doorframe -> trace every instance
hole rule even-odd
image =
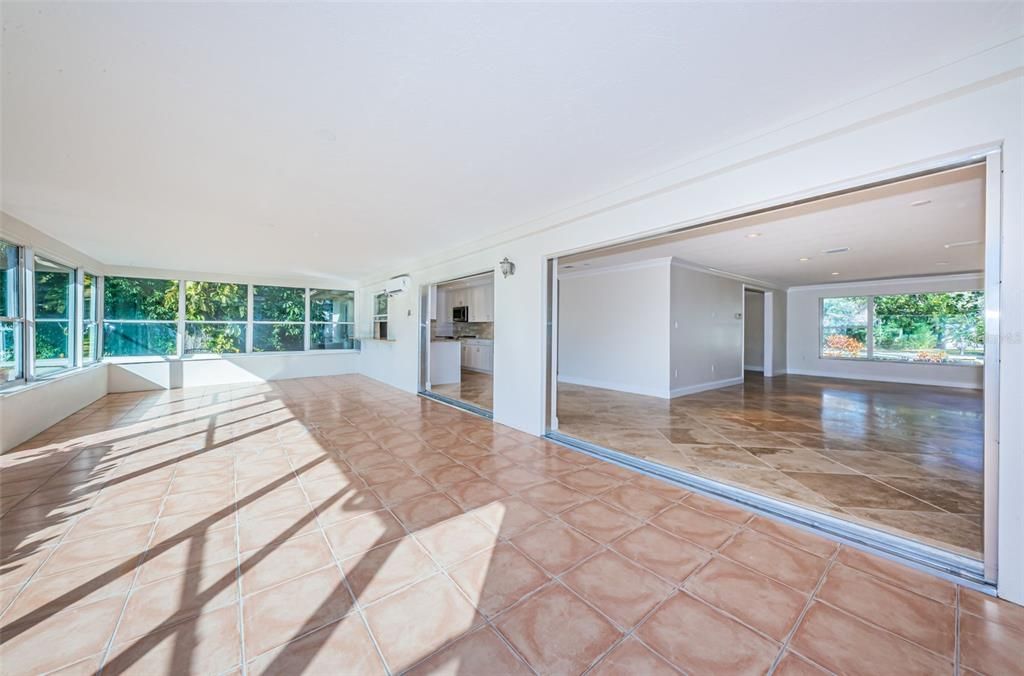
[[[743,315],[741,353],[741,374],[746,372],[746,344],[747,292],[751,291],[762,295],[762,374],[765,378],[774,376],[773,369],[773,304],[772,299],[773,289],[752,284],[742,283],[742,311]]]
[[[547,334],[544,368],[551,369],[557,362],[552,357],[558,322],[557,301],[551,298],[551,288],[557,281],[557,267],[551,272],[551,263],[560,257],[601,250],[616,246],[657,240],[666,236],[885,185],[974,165],[985,165],[985,274],[986,350],[984,372],[984,505],[982,559],[977,560],[884,531],[841,520],[716,481],[686,473],[636,458],[562,434],[550,424],[557,421],[557,402],[551,391],[546,392],[545,437],[598,457],[637,469],[768,514],[781,520],[818,531],[889,558],[893,558],[989,592],[994,592],[998,579],[999,427],[1000,423],[999,362],[1002,198],[1002,144],[998,143],[932,159],[806,192],[796,199],[769,200],[751,208],[739,208],[715,217],[677,223],[639,237],[621,239],[598,246],[586,246],[547,255],[545,313],[550,325]]]
[[[419,285],[420,301],[420,313],[418,347],[418,365],[419,371],[416,394],[488,419],[493,419],[493,410],[484,409],[476,405],[433,392],[430,388],[429,372],[430,364],[430,311],[436,300],[436,286],[490,274],[496,283],[497,275],[494,267],[450,278],[442,278],[436,281],[427,282]],[[492,323],[496,331],[498,314],[496,303],[491,303],[495,305]],[[494,372],[492,368],[492,398],[494,389]],[[431,297],[431,289],[435,289],[433,303]]]

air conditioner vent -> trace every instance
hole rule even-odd
[[[840,247],[821,251],[824,254],[838,254],[845,253],[849,251],[849,247]]]

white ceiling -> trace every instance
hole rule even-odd
[[[636,243],[616,246],[560,260],[561,271],[591,270],[654,259],[673,257],[690,264],[766,282],[779,287],[982,271],[984,266],[984,165],[975,165],[863,190]],[[838,249],[849,249],[843,252],[824,253]]]
[[[3,210],[108,264],[240,274],[355,278],[528,222],[667,169],[688,156],[863,96],[989,47],[1005,38],[1008,26],[1021,26],[1021,2],[665,4],[355,4],[3,3]]]

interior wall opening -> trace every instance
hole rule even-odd
[[[424,292],[423,309],[428,320],[420,326],[424,334],[421,345],[421,390],[454,403],[463,405],[475,411],[489,414],[493,412],[494,335],[495,329],[494,271],[430,285]]]
[[[998,220],[992,217],[993,157],[638,241],[560,257],[552,262],[551,432],[589,447],[609,450],[656,473],[694,479],[758,505],[889,544],[889,548],[994,580],[995,486],[994,424],[998,341],[998,299],[991,282],[998,277]]]

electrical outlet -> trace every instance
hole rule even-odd
[[[673,376],[674,378],[678,378],[678,369],[674,369]]]
[[[713,364],[711,364],[711,372],[714,373],[716,369],[716,366]]]

